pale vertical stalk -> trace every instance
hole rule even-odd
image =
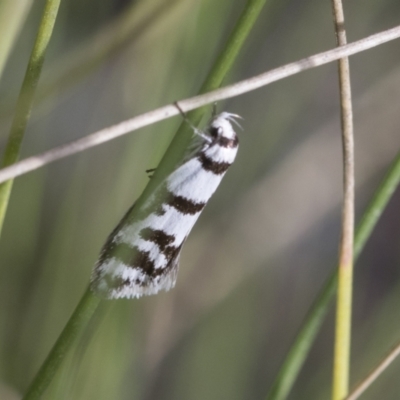
[[[338,271],[335,268],[331,275],[327,280],[310,308],[306,317],[287,355],[266,399],[269,400],[282,400],[286,399],[296,380],[326,315],[329,308],[330,302],[336,291]],[[355,233],[354,246],[354,259],[357,260],[364,248],[386,207],[399,185],[400,181],[400,152],[399,152],[388,170],[385,176],[368,205],[359,223]]]
[[[333,387],[332,400],[341,400],[345,398],[348,392],[349,380],[350,347],[351,329],[352,288],[353,262],[354,222],[354,154],[353,124],[349,62],[348,58],[343,58],[338,61],[340,93],[343,158],[343,173],[344,195],[342,210],[342,228],[339,252],[338,279],[335,340],[333,378]],[[335,28],[338,46],[342,46],[347,44],[344,22],[344,15],[341,0],[332,0]]]

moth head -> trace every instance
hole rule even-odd
[[[241,118],[239,115],[226,112],[222,112],[214,117],[211,121],[208,129],[208,133],[212,140],[212,144],[216,143],[224,147],[237,147],[238,143],[238,138],[236,133],[233,128],[231,123],[235,124],[241,128],[240,124],[236,120],[237,118]]]

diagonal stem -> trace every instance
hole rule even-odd
[[[100,303],[100,298],[94,295],[89,288],[88,288],[79,303],[69,320],[52,349],[40,368],[22,400],[36,400],[40,399],[42,394],[50,383],[57,371],[61,362],[65,357],[75,339],[83,329],[89,322]]]
[[[346,400],[355,400],[359,398],[371,385],[375,381],[391,364],[400,354],[400,343],[398,343],[389,353],[384,359],[380,361],[378,365],[371,371],[363,381],[359,383],[355,389],[346,397]]]
[[[235,97],[312,68],[318,67],[347,56],[353,55],[399,38],[400,34],[400,26],[392,28],[367,37],[347,45],[338,47],[282,66],[242,81],[189,98],[179,101],[181,108],[186,112],[220,100]],[[174,105],[170,104],[153,110],[98,131],[79,139],[52,149],[37,155],[29,157],[9,167],[0,169],[0,183],[12,178],[22,175],[42,167],[57,160],[73,155],[149,125],[179,114],[179,112]]]
[[[67,355],[79,333],[85,329],[95,311],[100,303],[100,299],[88,288],[83,296],[69,321],[33,380],[23,400],[38,400],[51,382],[65,357]],[[225,50],[221,54],[204,85],[202,90],[211,90],[215,85],[219,86],[224,77],[233,65],[245,40],[253,27],[260,12],[266,0],[249,0],[231,36],[228,40]],[[183,136],[184,143],[186,134],[182,127],[181,127],[166,154],[167,162],[171,162],[171,153],[173,159],[180,152],[175,152],[175,146],[181,145],[179,137]],[[164,168],[163,160],[158,169]],[[150,181],[150,183],[154,181],[155,174]],[[146,190],[149,192],[149,184]],[[140,207],[136,204],[135,209]]]

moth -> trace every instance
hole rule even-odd
[[[240,126],[235,119],[240,117],[233,113],[223,112],[214,116],[203,131],[192,126],[194,135],[184,158],[160,184],[144,204],[135,221],[131,221],[131,208],[106,240],[92,274],[91,281],[91,289],[100,296],[109,299],[132,298],[155,294],[162,290],[166,291],[175,286],[181,249],[185,241],[205,206],[219,185],[226,172],[235,159],[239,142],[238,137],[233,128],[231,122]]]

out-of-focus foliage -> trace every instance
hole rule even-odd
[[[177,287],[170,292],[134,301],[117,301],[105,303],[44,398],[49,399],[263,399],[310,304],[336,262],[340,219],[341,181],[341,152],[336,64],[329,64],[218,105],[244,117],[238,157],[184,247]],[[78,302],[104,239],[148,182],[145,170],[156,166],[181,119],[175,118],[152,126],[17,179],[0,244],[0,399],[12,399],[13,393],[23,392]],[[195,94],[243,7],[245,0],[74,1],[62,3],[33,114],[23,148],[23,156],[31,155],[164,104]],[[399,131],[400,76],[397,41],[350,58],[355,110],[357,209],[359,215],[400,145]],[[399,273],[400,193],[395,195],[360,259],[356,270],[352,378],[360,379],[400,335],[399,304]],[[269,0],[229,80],[234,81],[335,46],[330,1]],[[0,81],[0,146],[4,146],[9,127],[9,110],[17,95],[42,8],[42,2],[35,2]],[[294,399],[329,397],[332,357],[332,322],[329,318],[290,397]],[[400,5],[395,0],[355,0],[344,3],[349,42],[397,24]],[[374,400],[384,389],[386,399],[398,399],[397,363],[363,397]],[[69,65],[79,65],[62,85],[59,79]],[[111,46],[110,51],[101,53],[103,43]]]

